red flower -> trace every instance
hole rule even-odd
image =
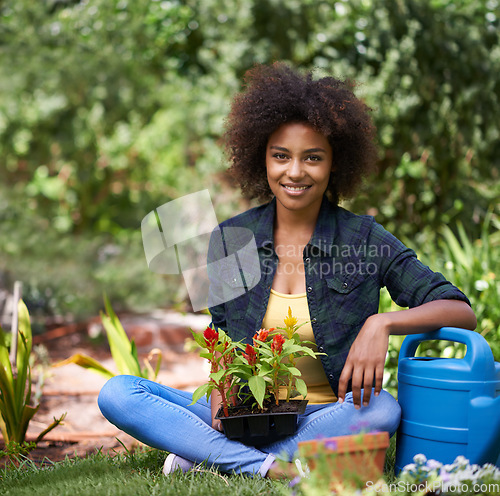
[[[272,328],[268,330],[264,329],[259,329],[261,330],[257,331],[253,338],[254,342],[257,341],[265,342],[268,337],[269,333],[275,328]]]
[[[273,338],[273,340],[271,346],[271,350],[276,354],[281,354],[283,345],[285,342],[285,338],[280,334],[276,334]]]
[[[251,366],[255,365],[257,360],[257,355],[255,351],[254,347],[247,343],[245,351],[242,356],[247,360],[248,364]]]
[[[213,329],[210,326],[205,329],[203,335],[208,348],[212,348],[213,349],[217,344],[219,337],[219,336],[218,332]]]

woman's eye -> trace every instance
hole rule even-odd
[[[281,153],[276,153],[272,156],[275,158],[279,160],[285,160],[287,158],[285,154]]]
[[[306,160],[315,162],[320,161],[321,161],[321,157],[316,155],[311,155],[307,157]]]

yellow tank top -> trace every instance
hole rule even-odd
[[[309,322],[301,327],[297,331],[301,340],[305,340],[315,342],[313,331],[311,325],[306,293],[296,294],[284,294],[271,289],[271,292],[267,309],[262,325],[266,329],[273,327],[284,327],[283,319],[288,313],[288,308],[291,308],[293,316],[297,317],[299,325],[304,322]],[[308,357],[304,357],[297,360],[296,365],[302,374],[301,377],[306,383],[308,390],[307,399],[310,404],[317,404],[328,403],[338,401],[330,386],[327,379],[319,357],[315,359]],[[313,350],[318,351],[314,343]],[[284,389],[280,397],[284,397]]]

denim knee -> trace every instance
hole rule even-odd
[[[137,379],[136,377],[127,375],[119,375],[109,379],[100,390],[98,398],[98,406],[101,412],[106,419],[113,423],[115,419],[115,414],[116,414],[127,410],[125,405],[127,398],[131,393],[131,381]]]
[[[401,408],[398,402],[391,394],[384,390],[382,390],[376,399],[376,403],[378,412],[376,429],[382,431],[388,431],[391,437],[396,431],[398,429],[401,417]]]

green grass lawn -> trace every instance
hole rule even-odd
[[[177,495],[224,496],[331,496],[328,486],[329,478],[324,478],[321,472],[311,472],[311,476],[292,488],[288,487],[288,481],[274,481],[258,477],[252,478],[247,476],[222,474],[207,467],[198,467],[186,474],[178,472],[166,477],[161,472],[167,453],[142,446],[132,452],[107,454],[99,451],[85,458],[70,458],[54,464],[47,459],[37,464],[25,458],[18,467],[10,466],[0,469],[0,496],[105,496]],[[382,486],[372,488],[370,494],[383,494],[387,496],[422,496],[426,487],[417,485],[416,479],[395,478],[394,473],[395,449],[395,437],[393,437],[387,453]],[[499,495],[500,479],[498,472],[494,477],[491,471],[476,484],[479,488],[474,489],[471,481],[464,483],[469,479],[470,466],[462,473],[467,477],[460,482],[461,491],[452,491],[445,494],[495,496]],[[361,494],[351,489],[341,489],[335,495],[340,496],[353,496]],[[407,481],[406,487],[399,484]]]
[[[166,478],[161,472],[167,453],[146,447],[140,447],[134,452],[114,454],[106,454],[98,452],[85,458],[75,458],[56,463],[47,462],[40,468],[26,458],[18,468],[4,468],[0,473],[0,495],[5,496],[80,496],[94,496],[109,495],[113,496],[148,495],[188,495],[247,496],[270,495],[291,496],[293,492],[286,482],[276,481],[239,475],[229,475],[205,468],[185,474],[179,472]],[[386,466],[386,479],[391,480],[393,471],[395,443],[393,438],[387,453]],[[295,487],[295,494],[302,494],[299,488]]]
[[[110,455],[98,452],[86,458],[69,459],[55,464],[45,464],[43,468],[37,468],[32,462],[26,461],[18,468],[7,468],[0,472],[0,494],[16,496],[76,496],[80,495],[91,496],[111,495],[115,496],[148,495],[189,495],[246,496],[269,495],[290,495],[291,491],[285,483],[272,481],[258,477],[254,478],[238,475],[221,474],[208,469],[186,474],[176,473],[166,478],[161,472],[167,453],[152,449],[140,448],[134,453]]]

